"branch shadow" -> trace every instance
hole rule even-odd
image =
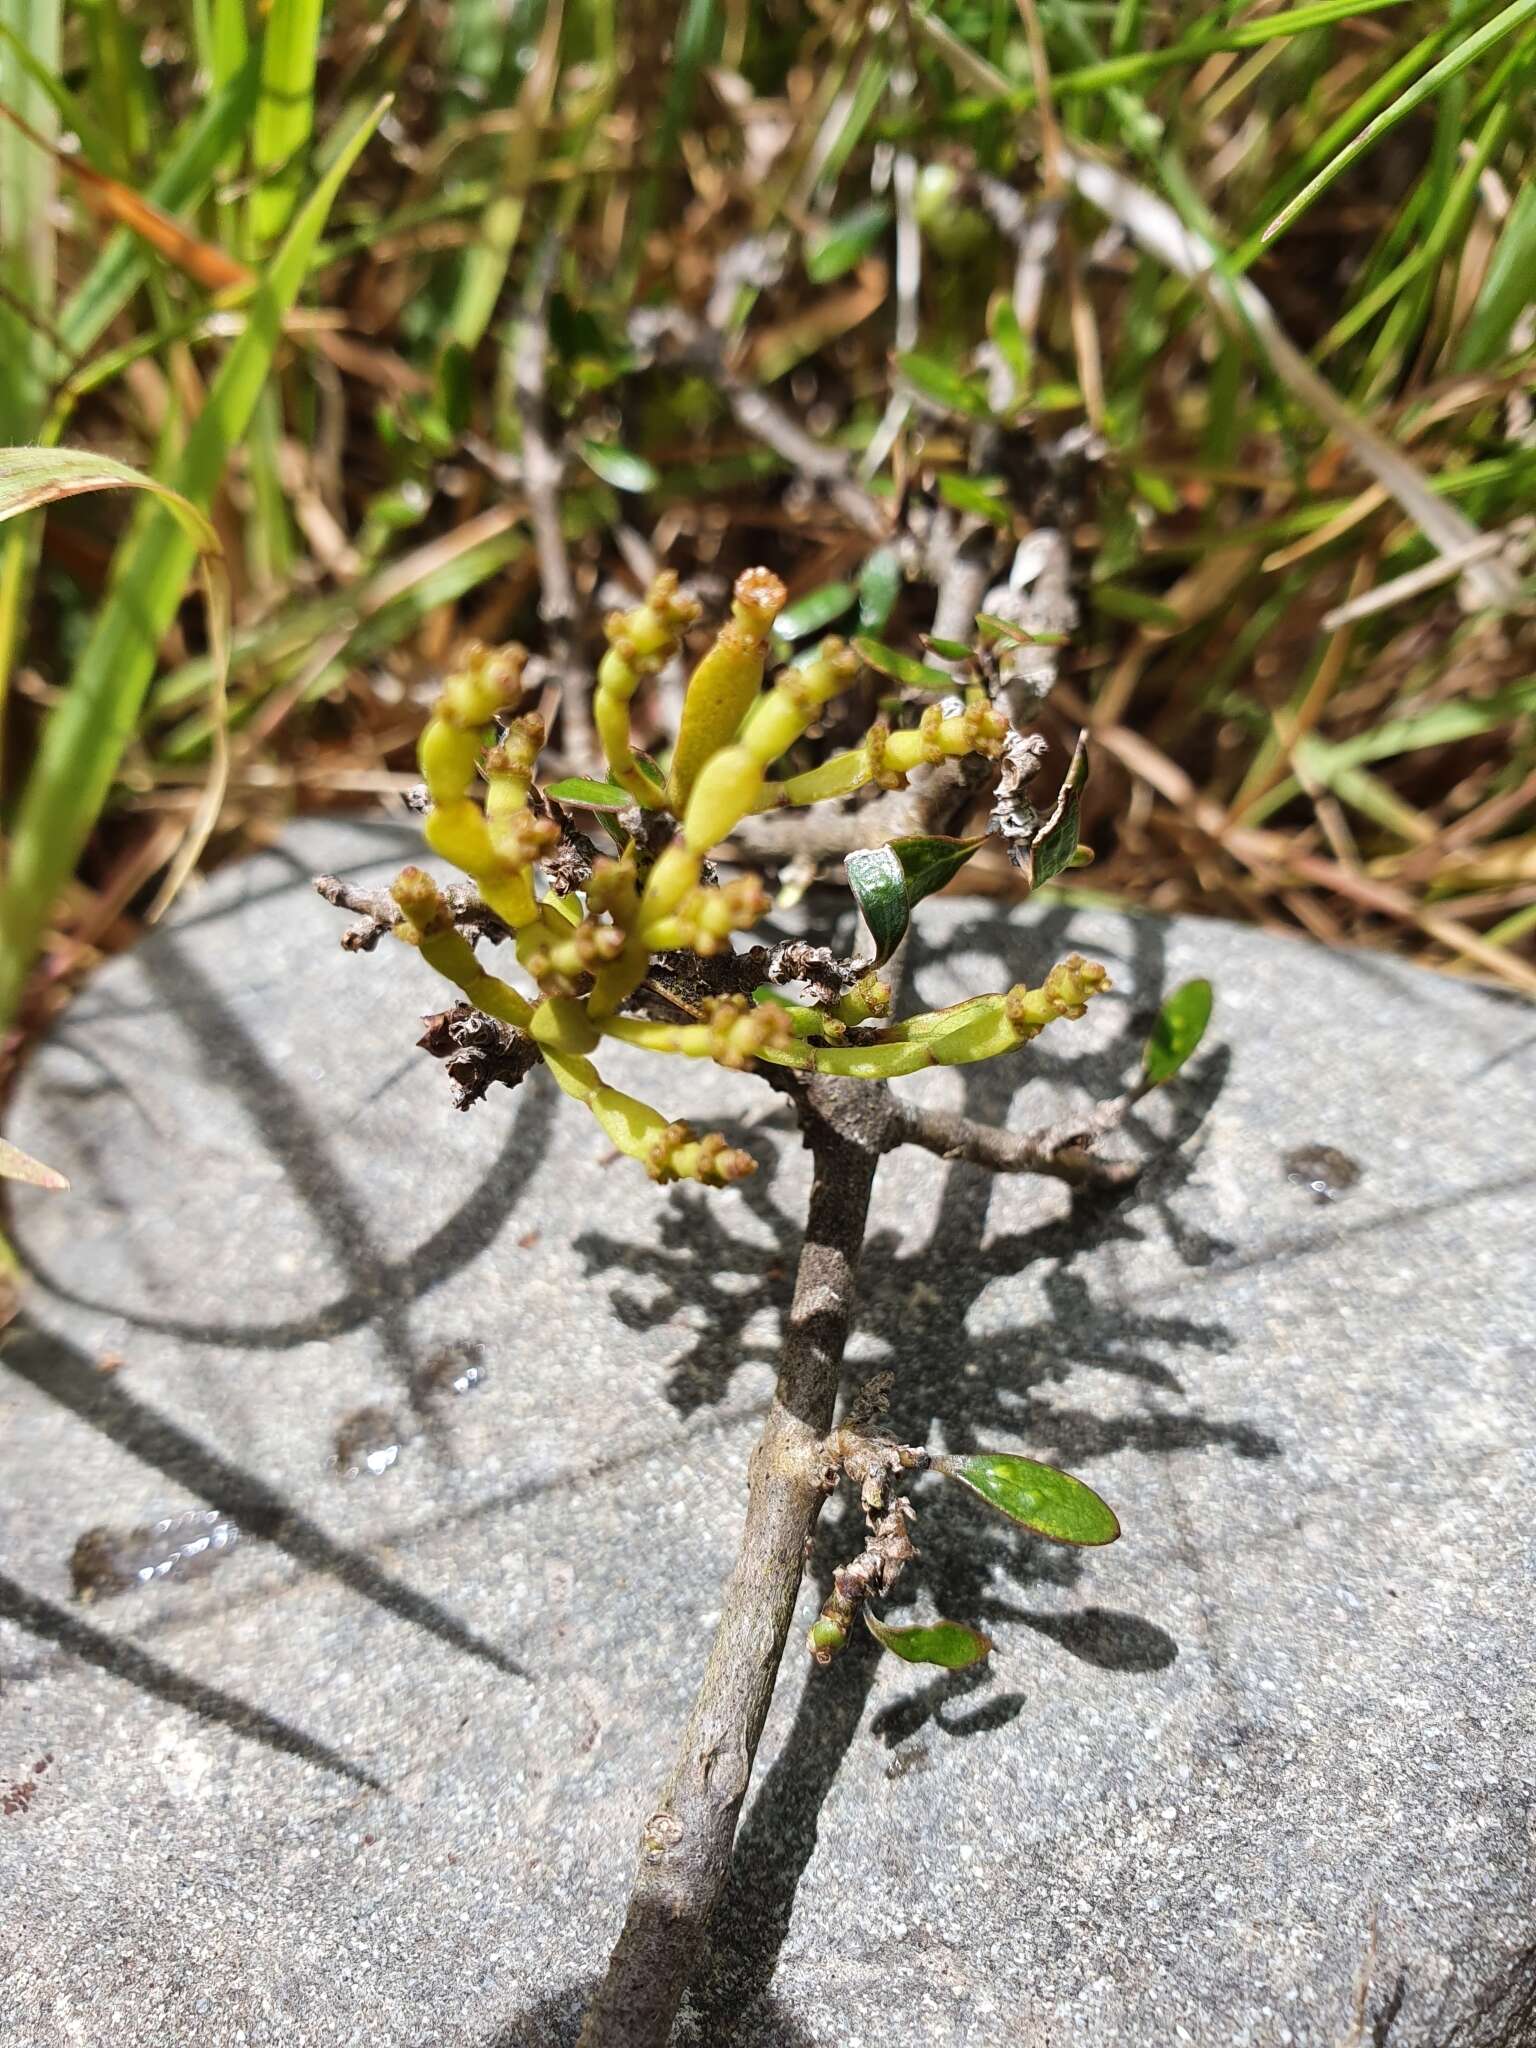
[[[342,1544],[253,1473],[245,1471],[98,1369],[89,1357],[54,1334],[22,1322],[10,1331],[0,1365],[183,1489],[233,1517],[245,1533],[276,1545],[305,1567],[327,1573],[377,1607],[507,1675],[528,1678],[526,1670],[429,1598],[382,1571],[365,1553]]]
[[[271,1156],[279,1161],[316,1234],[355,1283],[306,1315],[270,1322],[235,1323],[154,1313],[102,1298],[65,1281],[20,1244],[16,1250],[29,1277],[64,1304],[119,1317],[131,1328],[234,1349],[289,1350],[369,1326],[377,1329],[384,1354],[413,1407],[420,1402],[419,1362],[412,1353],[405,1313],[411,1304],[447,1283],[491,1245],[547,1155],[557,1097],[546,1076],[535,1072],[520,1089],[503,1144],[487,1173],[438,1227],[400,1257],[382,1249],[332,1152],[323,1129],[220,992],[192,962],[173,934],[165,933],[139,957],[165,996],[166,1011],[186,1022],[185,1037],[204,1076],[243,1103]]]
[[[61,1303],[112,1315],[131,1327],[242,1351],[291,1349],[360,1328],[375,1330],[384,1360],[416,1415],[429,1430],[437,1427],[425,1364],[415,1356],[409,1316],[412,1303],[447,1282],[492,1243],[545,1157],[555,1095],[536,1075],[521,1093],[494,1164],[436,1230],[400,1255],[382,1250],[362,1202],[331,1149],[325,1128],[201,967],[182,930],[161,933],[138,957],[158,1000],[157,1013],[177,1023],[197,1072],[243,1104],[268,1155],[280,1163],[311,1228],[350,1282],[343,1293],[305,1315],[273,1323],[236,1324],[144,1312],[68,1284],[19,1244],[18,1253],[31,1278]],[[279,1547],[306,1569],[327,1573],[375,1607],[507,1676],[529,1679],[524,1667],[427,1596],[379,1567],[367,1553],[335,1540],[316,1520],[262,1479],[151,1405],[62,1338],[22,1319],[8,1331],[0,1366],[183,1489],[234,1517],[248,1534]],[[278,1723],[151,1658],[21,1587],[10,1588],[18,1619],[141,1688],[247,1730],[264,1725],[274,1745],[321,1759],[322,1749]],[[133,1094],[91,1041],[92,1019],[72,1016],[57,1035],[85,1060],[94,1080],[85,1100],[109,1090]],[[79,1118],[83,1147],[90,1151],[90,1118]]]
[[[386,1790],[380,1780],[292,1724],[200,1679],[192,1678],[127,1641],[92,1626],[67,1608],[33,1594],[9,1576],[0,1572],[0,1617],[14,1622],[32,1636],[55,1643],[61,1650],[145,1692],[284,1754],[310,1762],[367,1790]]]
[[[856,1325],[862,1343],[899,1365],[888,1425],[899,1438],[965,1450],[1014,1439],[1076,1471],[1125,1448],[1160,1457],[1215,1445],[1243,1460],[1278,1457],[1280,1444],[1256,1423],[1214,1416],[1186,1398],[1176,1363],[1181,1352],[1219,1356],[1233,1341],[1221,1323],[1114,1298],[1089,1263],[1094,1254],[1157,1237],[1183,1269],[1209,1266],[1233,1248],[1189,1213],[1202,1128],[1229,1074],[1229,1055],[1218,1046],[1164,1095],[1163,1130],[1138,1112],[1122,1128],[1149,1163],[1130,1190],[1054,1194],[1041,1221],[990,1229],[996,1179],[967,1163],[949,1163],[929,1225],[916,1245],[886,1226],[865,1243]],[[788,1737],[754,1795],[686,2011],[702,2040],[725,2045],[760,2024],[802,1876],[816,1847],[821,1809],[865,1717],[880,1651],[862,1632],[836,1664],[807,1676]],[[731,1230],[729,1213],[685,1196],[665,1243],[643,1248],[591,1231],[576,1244],[591,1276],[623,1275],[614,1306],[635,1328],[687,1324],[691,1333],[671,1370],[669,1397],[683,1412],[723,1399],[742,1362],[774,1354],[748,1337],[755,1319],[780,1320],[790,1291],[792,1257]],[[943,1513],[919,1518],[922,1604],[967,1622],[1021,1624],[1117,1683],[1140,1683],[1177,1659],[1179,1644],[1155,1619],[1093,1607],[1037,1609],[1030,1590],[1070,1591],[1082,1572],[1078,1554],[1017,1531],[954,1487],[944,1487]],[[1027,1070],[1003,1061],[957,1070],[966,1115],[1004,1125],[1023,1085],[1070,1083],[1104,1099],[1132,1080],[1165,983],[1164,932],[1153,920],[1134,920],[1126,973],[1137,998],[1120,1006],[1110,1042],[1084,1056],[1066,1032],[1034,1042]],[[1004,1688],[989,1665],[927,1679],[884,1706],[867,1731],[894,1754],[888,1776],[925,1767],[918,1739],[995,1738],[1029,1704],[1025,1692]],[[1023,928],[989,917],[961,929],[947,949],[999,957],[1010,980],[1033,979],[1069,945],[1072,913],[1066,906]],[[1040,1273],[1042,1309],[1003,1328],[972,1328],[972,1313],[991,1284],[1029,1268]],[[862,1517],[842,1498],[823,1516],[814,1568],[825,1590],[834,1564],[862,1547]],[[1112,1412],[1052,1397],[1051,1389],[1083,1370],[1107,1375],[1128,1397]],[[773,1246],[797,1245],[801,1222],[777,1206],[769,1174],[752,1187],[751,1210]],[[925,1480],[916,1495],[919,1508],[942,1482]],[[893,1606],[909,1605],[918,1589],[904,1584]]]

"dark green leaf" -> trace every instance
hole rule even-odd
[[[1119,1522],[1105,1503],[1083,1482],[1053,1467],[1026,1458],[1000,1453],[980,1453],[969,1456],[936,1459],[937,1469],[966,1485],[1011,1519],[1052,1540],[1082,1546],[1098,1546],[1114,1541],[1120,1534]]]
[[[1090,772],[1085,734],[1080,736],[1054,809],[1029,846],[1025,872],[1030,889],[1042,886],[1071,865],[1078,848],[1081,792]]]
[[[890,208],[882,202],[870,202],[852,210],[839,220],[831,222],[807,235],[805,246],[805,269],[810,282],[818,284],[828,283],[852,268],[879,240],[891,217]]]
[[[544,794],[556,801],[594,810],[617,811],[626,807],[635,800],[622,786],[610,782],[571,776],[548,786]]]
[[[930,691],[955,692],[957,687],[956,679],[944,672],[930,667],[867,636],[857,636],[852,643],[855,651],[867,665],[886,675],[911,687]]]
[[[896,547],[882,547],[869,556],[863,566],[858,584],[859,624],[868,630],[877,631],[885,626],[895,606],[902,584],[901,557]]]
[[[975,1664],[988,1655],[993,1646],[991,1638],[967,1626],[946,1620],[926,1625],[890,1627],[878,1621],[865,1611],[865,1619],[870,1631],[884,1648],[908,1662],[936,1665],[948,1669],[963,1669]]]
[[[787,608],[776,621],[776,631],[783,640],[792,641],[822,630],[849,610],[855,601],[857,594],[853,586],[841,581],[823,585],[809,592]]]
[[[991,411],[985,392],[947,363],[926,354],[912,352],[897,357],[897,368],[903,377],[918,393],[943,409],[977,419],[990,419]]]
[[[939,496],[952,507],[1004,529],[1012,528],[1013,512],[1005,497],[999,495],[1001,487],[996,480],[984,480],[954,473],[942,473],[936,478]]]
[[[985,842],[985,835],[969,839],[924,835],[892,840],[888,846],[900,863],[905,878],[909,904],[914,906],[926,896],[945,886]]]
[[[900,861],[890,846],[851,852],[845,862],[847,877],[875,945],[874,965],[878,966],[890,957],[906,932],[910,914],[906,880]]]
[[[661,480],[658,472],[650,462],[631,451],[591,439],[583,439],[579,444],[582,457],[597,476],[615,489],[627,493],[642,493],[655,489]]]
[[[1172,992],[1162,1005],[1145,1049],[1143,1063],[1148,1082],[1155,1087],[1175,1075],[1201,1043],[1212,1012],[1213,990],[1209,980],[1193,979]]]
[[[436,405],[451,438],[455,442],[465,434],[471,424],[473,397],[473,379],[470,353],[460,342],[450,341],[444,349],[437,365]]]
[[[904,936],[913,907],[925,897],[946,885],[984,842],[984,837],[962,839],[930,835],[895,840],[883,847],[850,853],[845,869],[876,946],[875,965],[884,964]]]

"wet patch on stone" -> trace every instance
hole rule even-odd
[[[1291,1183],[1305,1190],[1320,1204],[1329,1203],[1356,1186],[1362,1177],[1362,1169],[1358,1162],[1337,1148],[1322,1143],[1307,1143],[1283,1154],[1283,1165],[1286,1177]]]
[[[241,1532],[234,1520],[217,1509],[192,1509],[123,1531],[100,1525],[81,1533],[70,1556],[70,1573],[76,1597],[83,1602],[119,1595],[132,1589],[174,1579],[182,1581],[204,1575],[236,1548]]]
[[[380,1477],[398,1463],[407,1437],[398,1418],[389,1408],[366,1406],[349,1413],[337,1426],[333,1440],[332,1462],[337,1473],[345,1478]]]

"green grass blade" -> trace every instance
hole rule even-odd
[[[1485,369],[1501,356],[1516,320],[1536,294],[1536,183],[1527,183],[1516,194],[1455,356],[1455,368],[1460,374]]]
[[[543,129],[549,117],[560,69],[560,40],[563,22],[563,0],[548,0],[539,40],[517,101],[518,122],[508,139],[500,179],[483,217],[474,243],[466,255],[448,325],[449,338],[467,350],[474,350],[492,320],[523,225],[528,190],[538,166]]]
[[[41,423],[55,357],[56,248],[53,215],[58,172],[55,157],[10,122],[0,122],[0,392],[0,442],[30,442]],[[0,25],[9,33],[0,50],[0,99],[47,144],[59,133],[59,107],[44,81],[61,68],[60,0],[0,0]],[[40,522],[30,520],[8,530],[0,547],[0,735],[4,729],[7,686],[22,634],[22,623],[40,538]]]
[[[0,901],[0,1020],[12,1017],[51,909],[106,800],[121,756],[136,726],[161,639],[180,603],[197,548],[170,511],[158,508],[134,523],[118,551],[108,592],[69,685],[47,725],[18,813],[10,869]],[[296,218],[248,306],[247,323],[212,384],[172,478],[173,487],[200,510],[209,507],[230,456],[249,426],[288,312],[297,299],[335,195],[385,110],[382,102],[357,126]]]
[[[221,162],[248,128],[256,101],[257,67],[252,58],[188,126],[177,147],[167,157],[159,174],[146,189],[146,196],[168,213],[185,213],[198,206],[211,188]],[[58,336],[72,357],[78,358],[93,346],[148,273],[151,259],[142,241],[123,228],[111,236],[102,255],[59,312]]]
[[[41,415],[51,362],[56,265],[53,213],[58,169],[53,155],[9,122],[0,123],[0,348],[6,372],[0,379],[0,441],[19,442],[30,438]],[[34,64],[24,67],[13,48],[0,49],[0,100],[48,144],[56,141],[60,117],[55,102],[33,74],[33,66],[57,74],[61,58],[61,27],[58,0],[0,0],[0,21],[29,54]]]
[[[261,53],[260,90],[251,137],[252,170],[260,182],[250,197],[249,220],[253,250],[261,251],[285,229],[297,201],[303,167],[302,155],[313,131],[315,82],[322,0],[274,0],[266,21]]]
[[[1513,0],[1511,4],[1452,49],[1359,133],[1270,221],[1262,238],[1267,244],[1388,131],[1443,88],[1483,54],[1536,15],[1536,0]]]

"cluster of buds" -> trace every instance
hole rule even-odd
[[[661,1184],[681,1179],[691,1179],[710,1186],[725,1187],[751,1175],[757,1171],[757,1162],[744,1150],[730,1146],[720,1132],[696,1140],[686,1123],[676,1122],[665,1125],[650,1143],[643,1158],[650,1177]]]
[[[641,1162],[654,1178],[725,1185],[752,1171],[752,1159],[716,1133],[703,1137],[606,1084],[590,1058],[605,1038],[739,1069],[761,1062],[870,1080],[995,1056],[1025,1042],[1057,1017],[1080,1017],[1089,998],[1109,984],[1102,969],[1073,956],[1035,989],[972,998],[945,1011],[892,1020],[889,988],[871,972],[833,1003],[794,1002],[773,989],[713,999],[670,1023],[634,1009],[657,957],[684,951],[710,961],[767,911],[769,894],[755,873],[717,884],[708,858],[753,813],[849,795],[870,783],[895,787],[920,765],[1002,753],[1010,727],[979,684],[899,730],[877,720],[857,747],[780,781],[771,772],[861,673],[856,653],[833,638],[764,685],[773,629],[787,592],[772,572],[755,568],[737,580],[731,614],[699,661],[687,686],[676,742],[664,769],[634,750],[630,706],[639,684],[677,656],[700,610],[669,573],[656,577],[642,605],[607,620],[608,650],[599,666],[593,713],[612,785],[651,817],[614,858],[596,860],[582,888],[539,888],[539,868],[560,843],[561,825],[534,783],[546,732],[537,716],[522,714],[524,651],[471,648],[445,683],[420,743],[428,845],[474,881],[485,904],[514,936],[517,962],[537,986],[534,1000],[484,968],[435,882],[413,867],[396,879],[397,932],[478,1011],[522,1035],[565,1092],[585,1105],[618,1149]]]

